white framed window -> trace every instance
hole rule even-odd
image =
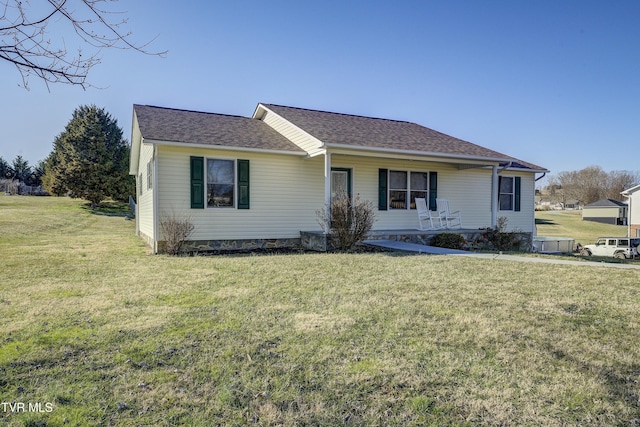
[[[521,210],[521,196],[522,178],[517,176],[500,176],[498,183],[498,206],[500,211],[512,211],[517,212]]]
[[[499,210],[514,210],[514,200],[515,192],[514,177],[500,176],[499,179]]]
[[[233,159],[211,158],[206,158],[206,183],[207,207],[216,208],[234,208],[236,197],[236,161]]]
[[[428,200],[429,182],[429,173],[421,171],[407,171],[389,170],[389,208],[393,210],[398,210],[415,209],[415,198],[424,198]]]
[[[391,170],[389,173],[389,205],[390,209],[407,209],[408,192],[408,185],[407,181],[408,173],[407,171],[397,171]]]
[[[152,189],[153,184],[153,163],[151,159],[147,164],[147,188],[148,190]]]

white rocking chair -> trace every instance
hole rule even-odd
[[[436,230],[444,228],[441,217],[435,212],[428,209],[425,198],[416,198],[415,201],[418,214],[418,218],[419,230]]]
[[[462,228],[461,219],[461,215],[460,211],[450,211],[448,199],[443,199],[437,198],[436,200],[438,216],[440,217],[441,224],[443,221],[447,229],[458,228]]]

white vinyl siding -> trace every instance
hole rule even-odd
[[[144,234],[149,238],[153,238],[154,234],[154,205],[152,183],[147,182],[153,175],[152,173],[148,174],[147,164],[153,166],[153,156],[154,148],[152,144],[148,144],[142,143],[140,147],[139,165],[140,177],[138,184],[139,187],[137,205],[138,210],[136,220],[138,223],[139,232]]]
[[[535,174],[531,173],[514,173],[509,170],[509,176],[521,176],[520,199],[520,211],[510,211],[498,210],[498,217],[506,217],[508,221],[507,226],[508,230],[519,230],[523,232],[534,232],[535,224],[534,199],[535,195]],[[486,198],[491,198],[488,194]],[[463,225],[465,225],[463,215]]]
[[[157,155],[158,159],[159,216],[174,214],[189,217],[195,226],[195,230],[189,240],[222,240],[247,239],[298,238],[301,230],[320,230],[315,211],[322,207],[324,191],[324,165],[322,156],[311,159],[295,156],[221,150],[187,149],[179,147],[159,146]],[[250,209],[241,210],[233,209],[190,209],[190,177],[189,166],[190,156],[201,156],[205,158],[242,158],[250,161]]]
[[[190,240],[217,240],[295,238],[300,236],[300,231],[320,231],[317,212],[324,205],[324,156],[309,158],[288,155],[166,146],[157,146],[156,158],[158,163],[157,170],[158,215],[176,215],[188,217],[196,227]],[[331,164],[332,168],[344,168],[352,170],[352,192],[363,200],[371,200],[377,208],[379,169],[438,172],[437,196],[449,200],[451,209],[461,211],[463,229],[488,228],[491,224],[491,204],[492,170],[488,168],[459,169],[456,165],[433,162],[333,154]],[[250,161],[250,186],[251,208],[246,210],[228,209],[190,209],[190,156],[200,156],[204,158],[242,158]],[[514,173],[510,176],[521,176],[521,212],[499,211],[497,216],[507,216],[509,228],[532,233],[534,225],[533,199],[534,195],[534,174]],[[376,209],[375,230],[414,230],[418,227],[416,210],[400,209],[381,211]]]
[[[640,225],[640,190],[631,193],[630,198],[626,201],[631,205],[630,219],[630,223],[636,225]]]

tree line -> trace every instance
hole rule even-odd
[[[20,155],[15,157],[11,163],[8,162],[0,156],[0,179],[16,180],[30,186],[38,186],[42,184],[41,180],[44,173],[45,164],[43,160],[37,162],[35,166],[29,165],[29,162]]]
[[[549,197],[565,205],[569,203],[577,203],[584,206],[602,199],[610,199],[624,202],[624,197],[619,193],[640,183],[640,172],[622,170],[606,172],[599,166],[593,165],[577,171],[563,171],[551,176],[546,187]]]
[[[11,165],[0,158],[0,176],[30,185],[42,185],[46,191],[53,195],[60,196],[64,195],[89,201],[94,208],[102,201],[109,198],[124,201],[135,192],[135,180],[129,174],[129,157],[130,149],[128,141],[123,138],[123,131],[112,116],[103,109],[93,106],[79,106],[74,112],[71,119],[62,132],[54,139],[52,151],[45,160],[38,162],[35,168],[30,167],[27,161],[18,155]]]

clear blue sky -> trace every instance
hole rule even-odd
[[[0,155],[9,162],[19,153],[32,164],[50,154],[54,138],[65,128],[76,106],[94,103],[114,116],[130,140],[133,103],[250,116],[259,102],[411,121],[551,169],[552,173],[598,165],[604,169],[640,171],[640,1],[635,0],[427,1],[198,1],[121,0],[110,7],[127,13],[133,41],[143,43],[157,36],[150,49],[169,51],[165,59],[117,49],[102,52],[103,62],[91,71],[88,81],[100,89],[53,85],[49,93],[45,84],[32,77],[29,92],[17,86],[22,81],[14,66],[0,61],[2,100]],[[68,47],[81,46],[75,37],[64,36]]]

